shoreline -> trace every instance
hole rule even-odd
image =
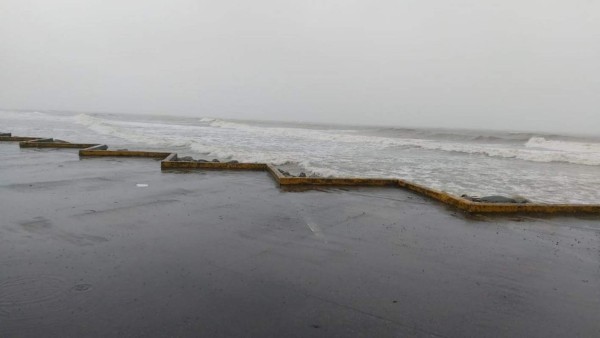
[[[487,196],[493,195],[524,196],[534,202],[581,204],[599,203],[600,199],[594,171],[600,163],[596,152],[586,155],[586,146],[597,147],[598,143],[590,144],[583,140],[570,140],[562,138],[542,140],[536,135],[487,134],[483,132],[472,134],[406,131],[398,130],[372,130],[368,133],[357,130],[325,130],[299,126],[273,126],[232,123],[222,120],[183,120],[176,117],[152,118],[120,116],[104,117],[99,115],[55,116],[43,113],[29,114],[14,113],[0,118],[5,127],[0,130],[12,131],[16,135],[26,135],[35,131],[34,135],[54,137],[75,142],[108,144],[113,149],[124,148],[157,151],[176,151],[182,156],[190,155],[208,159],[217,158],[222,161],[237,160],[244,162],[274,163],[289,173],[339,177],[370,177],[401,178],[456,195]]]
[[[9,133],[1,133],[0,142],[19,142],[20,148],[68,148],[79,149],[79,157],[86,157],[100,156],[107,157],[145,157],[162,159],[161,164],[161,170],[185,169],[190,170],[197,169],[210,170],[264,170],[270,173],[279,186],[299,185],[312,186],[394,186],[411,191],[448,205],[467,213],[514,214],[566,214],[581,215],[585,214],[600,215],[600,204],[563,204],[541,203],[493,203],[477,202],[418,184],[401,179],[362,178],[350,177],[329,177],[325,178],[303,177],[287,177],[281,174],[274,165],[263,163],[233,163],[211,162],[199,163],[195,161],[178,161],[177,153],[122,150],[108,150],[108,145],[98,144],[80,144],[46,138],[25,137],[13,136]]]
[[[309,191],[291,192],[275,187],[269,173],[204,170],[165,172],[157,169],[157,159],[106,157],[80,158],[75,149],[21,149],[16,144],[0,143],[0,214],[0,308],[0,335],[27,337],[52,336],[296,336],[525,336],[536,337],[593,336],[597,331],[597,287],[600,283],[597,267],[600,228],[596,219],[557,216],[547,219],[532,217],[468,215],[405,190],[379,187],[314,187]]]

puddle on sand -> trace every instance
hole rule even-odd
[[[49,238],[66,241],[76,245],[83,246],[94,245],[99,243],[108,242],[107,238],[100,236],[92,235],[81,233],[74,233],[60,229],[60,228],[53,225],[52,221],[44,217],[38,216],[31,220],[23,221],[19,223],[25,231]],[[95,214],[96,210],[90,210]]]
[[[78,292],[84,292],[88,291],[92,289],[92,285],[90,284],[78,284],[71,288],[71,291]]]
[[[0,281],[0,330],[0,336],[12,332],[26,332],[31,329],[56,325],[64,325],[73,319],[72,315],[65,315],[72,312],[73,307],[85,303],[89,297],[76,296],[72,293],[85,293],[92,289],[92,284],[81,283],[74,286],[60,277],[47,275],[16,277]]]
[[[5,311],[10,308],[15,307],[21,307],[26,305],[52,302],[60,298],[64,295],[65,285],[65,281],[57,277],[51,276],[40,276],[36,278],[15,278],[9,279],[0,283],[0,307]]]

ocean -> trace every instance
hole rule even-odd
[[[11,132],[15,135],[51,137],[73,142],[106,143],[112,149],[167,150],[197,158],[272,163],[294,174],[302,172],[323,176],[401,178],[455,194],[522,196],[539,203],[600,203],[600,136],[585,136],[539,133],[411,128],[312,124],[300,123],[233,120],[210,118],[83,113],[0,111],[0,132]]]

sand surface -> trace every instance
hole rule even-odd
[[[266,173],[198,171],[189,173],[161,172],[157,161],[149,159],[78,158],[76,151],[20,149],[16,143],[0,143],[0,337],[154,336],[159,337],[233,336],[290,337],[320,336],[547,337],[600,337],[600,222],[598,218],[467,217],[426,198],[397,189],[376,188],[334,189],[288,192],[280,190]]]

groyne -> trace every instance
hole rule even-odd
[[[572,215],[587,214],[600,214],[600,204],[553,204],[531,203],[488,203],[476,202],[402,179],[375,178],[337,177],[292,177],[285,175],[272,164],[264,163],[214,162],[200,162],[179,159],[177,153],[118,149],[110,151],[108,145],[102,144],[74,143],[50,138],[14,136],[10,133],[0,133],[0,142],[19,142],[20,148],[40,148],[79,149],[79,156],[83,158],[88,157],[120,157],[147,158],[159,160],[161,169],[166,172],[172,171],[209,170],[264,171],[268,173],[280,187],[306,187],[315,186],[348,187],[366,186],[398,188],[408,190],[467,213],[504,214],[568,214]]]

